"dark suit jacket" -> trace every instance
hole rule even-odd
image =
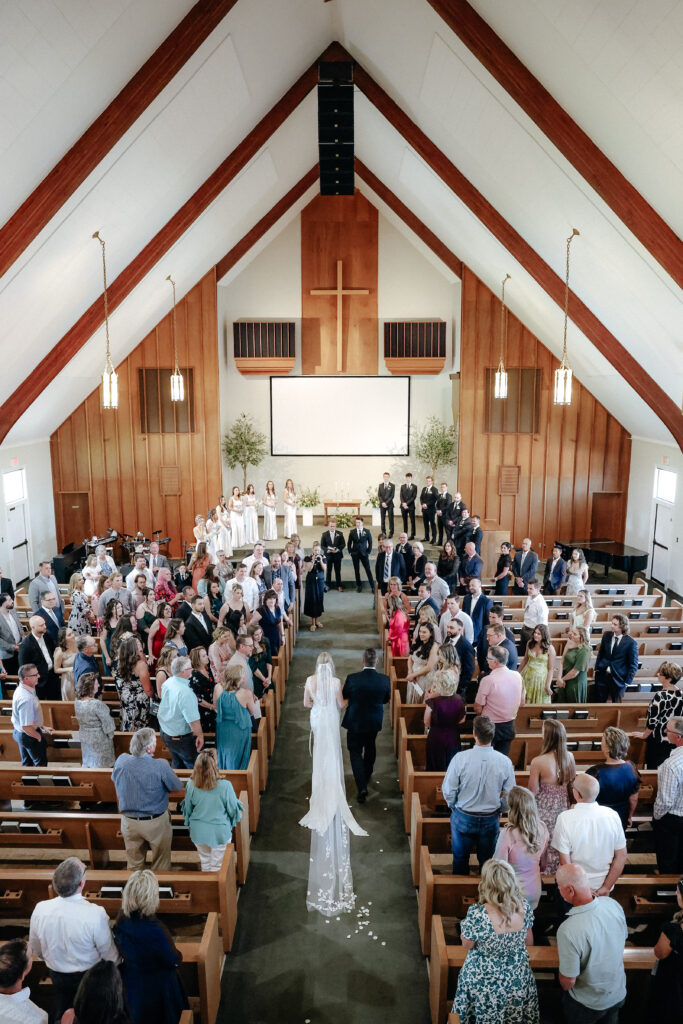
[[[472,595],[469,593],[465,595],[462,604],[462,611],[467,614],[472,618],[474,638],[475,645],[478,643],[488,624],[489,618],[489,612],[493,604],[492,600],[482,594],[479,598],[474,609],[474,614],[471,610],[472,600]]]
[[[415,607],[413,618],[417,623],[420,609],[427,604],[433,609],[438,620],[440,614],[440,610],[436,601],[430,596],[423,601],[418,601]]]
[[[407,542],[405,545],[397,544],[395,549],[402,557],[404,561],[406,569],[406,573],[407,579],[413,575],[414,561],[415,561],[411,543]]]
[[[478,554],[469,559],[465,558],[461,559],[459,567],[459,577],[468,581],[473,578],[481,579],[481,574],[483,566],[483,561]]]
[[[435,502],[436,513],[441,512],[441,519],[445,521],[447,518],[447,513],[449,508],[452,503],[452,496],[448,491],[443,495],[440,491]]]
[[[53,610],[54,614],[58,621],[56,625],[54,621],[47,613],[42,607],[34,614],[44,619],[47,629],[47,634],[52,640],[55,646],[57,645],[57,640],[60,628],[64,625],[64,618],[58,605]]]
[[[608,630],[602,637],[596,661],[595,670],[597,675],[599,671],[605,672],[609,667],[611,676],[615,684],[623,688],[632,682],[638,667],[638,648],[636,640],[628,634],[621,637],[615,651],[611,650],[614,633]]]
[[[453,531],[453,541],[457,551],[462,559],[465,546],[473,536],[474,528],[474,522],[469,518],[464,521],[461,520],[455,527]]]
[[[395,485],[391,482],[386,486],[382,482],[378,488],[378,495],[380,503],[385,502],[387,509],[393,509],[394,505]]]
[[[414,580],[414,585],[417,586],[416,580],[424,580],[424,572],[427,561],[427,556],[423,554],[416,559],[413,554],[413,562],[411,574]]]
[[[474,672],[475,664],[475,649],[466,639],[462,633],[455,646],[460,658],[461,668],[458,689],[459,692],[465,692],[471,681]]]
[[[321,540],[321,545],[323,553],[327,558],[328,554],[328,549],[333,546],[337,549],[338,554],[340,557],[347,543],[342,533],[338,530],[335,531],[334,544],[332,542],[329,529],[323,533]]]
[[[349,533],[348,550],[350,554],[356,554],[362,557],[370,554],[372,550],[372,536],[369,530],[364,528],[358,536],[355,526]]]
[[[400,494],[401,508],[404,502],[406,503],[409,509],[414,509],[417,495],[417,486],[414,484],[406,485],[408,484],[402,484],[400,490]]]
[[[403,584],[406,580],[406,568],[402,556],[394,550],[391,557],[391,564],[389,576],[398,576],[401,580]],[[384,581],[385,554],[383,549],[377,556],[375,571],[376,580],[383,594],[386,589],[386,585]]]
[[[512,564],[512,573],[515,578],[520,577],[524,580],[524,585],[523,589],[525,593],[529,582],[535,579],[538,568],[538,555],[532,550],[529,551],[524,561],[523,572],[521,566],[521,560],[524,553],[521,547],[515,554]]]
[[[437,499],[439,493],[434,485],[430,487],[424,487],[421,492],[420,499],[420,504],[428,507],[422,511],[428,512],[435,510]]]
[[[552,557],[547,559],[544,572],[543,589],[545,594],[556,594],[560,588],[566,581],[566,572],[567,564],[560,556],[554,570],[551,575],[551,569],[553,560]]]
[[[186,645],[189,652],[196,647],[202,647],[208,650],[208,648],[213,641],[212,633],[213,625],[205,611],[202,615],[206,628],[204,631],[192,612],[185,620],[185,631],[183,636],[183,640]]]
[[[42,687],[57,676],[53,670],[49,669],[46,661],[33,635],[29,633],[20,644],[18,655],[18,663],[19,667],[25,664],[35,664],[39,673],[39,681],[38,686]],[[51,658],[54,659],[54,651],[55,645],[49,635],[44,635],[44,641]]]
[[[154,568],[157,569],[163,567],[170,568],[168,560],[163,554],[159,553],[159,554],[155,556],[155,564]],[[147,559],[147,564],[151,569],[151,554]]]
[[[3,577],[0,581],[0,594],[9,593],[14,599],[14,588],[11,580],[7,579]]]
[[[364,668],[361,672],[350,674],[344,684],[342,695],[349,702],[341,725],[351,732],[362,733],[376,733],[382,729],[383,705],[390,701],[390,682],[388,676],[373,669]]]
[[[174,575],[174,582],[178,592],[181,592],[184,587],[192,585],[192,574],[188,573],[182,578],[177,571]]]
[[[475,544],[476,551],[479,556],[481,553],[481,548],[483,536],[483,532],[480,526],[476,527],[473,527],[470,534],[469,540]]]
[[[192,613],[192,606],[183,600],[178,606],[173,617],[179,618],[186,622],[189,617]],[[188,645],[188,650],[190,649]]]
[[[490,669],[487,662],[487,655],[489,648],[488,640],[485,631],[481,637],[477,649],[477,659],[480,671],[479,676],[480,680],[484,676],[490,674]],[[507,668],[513,671],[517,671],[518,661],[518,653],[513,637],[508,637],[506,629],[506,636],[503,642],[500,646],[504,647],[508,652],[508,659]]]

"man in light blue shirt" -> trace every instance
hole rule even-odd
[[[204,745],[204,738],[200,720],[198,699],[190,688],[189,681],[192,674],[192,667],[190,659],[184,655],[176,658],[171,662],[171,677],[163,683],[161,703],[157,717],[162,738],[170,752],[174,768],[192,768],[198,753]]]
[[[469,875],[469,854],[475,849],[480,867],[493,856],[500,828],[500,813],[505,807],[505,796],[515,784],[514,769],[509,758],[492,748],[495,731],[494,723],[487,716],[477,716],[473,723],[475,745],[472,749],[458,752],[451,760],[442,787],[443,796],[451,811],[451,824],[453,863],[453,874]]]
[[[559,981],[563,991],[563,1008],[567,1024],[618,1024],[619,1010],[624,1003],[626,995],[626,980],[623,962],[623,955],[628,933],[624,912],[619,903],[609,897],[594,897],[591,887],[591,883],[584,869],[579,864],[565,864],[557,870],[556,879],[560,895],[572,907],[557,932],[557,945],[559,957]]]

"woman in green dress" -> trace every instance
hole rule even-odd
[[[562,666],[562,674],[557,686],[558,692],[561,702],[572,703],[585,703],[587,699],[587,671],[592,651],[588,631],[582,627],[575,627],[569,630],[569,639],[565,648]]]
[[[218,871],[222,863],[227,843],[230,842],[233,827],[241,820],[244,805],[237,799],[232,783],[228,780],[220,779],[216,751],[210,748],[201,751],[196,760],[191,778],[187,783],[182,809],[190,837],[197,848],[202,871]]]
[[[221,679],[214,689],[214,703],[216,707],[216,746],[219,769],[245,770],[248,766],[251,749],[251,716],[255,713],[258,703],[253,693],[248,687],[246,669],[240,665],[233,665],[226,668]]]
[[[524,657],[519,670],[524,684],[525,700],[526,704],[541,704],[550,703],[552,694],[551,684],[556,664],[556,652],[551,640],[547,625],[539,624],[535,629],[528,643]]]

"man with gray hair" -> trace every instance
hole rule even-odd
[[[118,961],[119,957],[112,937],[107,913],[103,908],[85,899],[83,893],[86,871],[85,865],[76,857],[69,857],[58,865],[53,874],[52,887],[56,894],[55,898],[37,903],[31,916],[29,942],[33,956],[44,959],[51,978],[54,995],[53,1020],[60,1021],[64,1012],[73,1006],[73,998],[84,973],[101,960]]]
[[[563,1008],[567,1024],[617,1024],[620,1008],[624,1003],[626,995],[626,980],[623,962],[623,953],[628,934],[625,916],[620,904],[606,896],[596,897],[592,890],[590,881],[584,869],[578,864],[566,864],[558,868],[556,879],[560,895],[571,907],[557,932],[557,945],[559,957],[559,981],[563,991]]]
[[[83,674],[90,673],[95,673],[101,682],[100,667],[96,657],[98,649],[97,638],[91,635],[86,635],[77,637],[77,653],[74,660],[73,668],[74,684],[77,685],[80,678]]]
[[[174,658],[170,665],[172,676],[163,684],[161,701],[157,718],[162,738],[171,754],[173,768],[192,768],[198,753],[204,745],[204,738],[200,720],[198,700],[188,684],[193,671],[190,659],[184,656]]]
[[[669,719],[665,728],[665,738],[674,748],[668,758],[658,767],[658,778],[657,795],[653,810],[653,822],[657,865],[660,872],[683,874],[683,717],[676,716]]]
[[[508,651],[502,646],[489,647],[487,661],[490,671],[479,684],[474,703],[474,710],[477,715],[485,714],[493,721],[495,728],[494,749],[507,755],[512,741],[516,734],[515,718],[519,707],[524,704],[524,691],[522,678],[519,672],[508,669]]]
[[[617,812],[596,802],[600,788],[599,783],[595,778],[585,773],[579,773],[573,781],[573,792],[576,806],[559,814],[553,833],[551,844],[559,854],[560,864],[578,864],[584,869],[593,892],[597,896],[607,896],[622,873],[627,859],[626,841],[622,823]]]
[[[112,771],[119,807],[128,868],[132,870],[145,869],[147,848],[152,851],[152,871],[168,871],[171,866],[172,827],[168,810],[169,794],[183,789],[183,784],[175,774],[165,758],[155,758],[156,734],[151,728],[141,728],[134,733],[130,742],[130,753],[119,755]]]
[[[450,593],[450,589],[448,585],[442,578],[437,575],[437,567],[435,563],[431,562],[427,562],[425,566],[424,573],[425,582],[431,587],[431,595],[437,604],[440,613]]]

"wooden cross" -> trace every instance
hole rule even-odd
[[[342,285],[342,260],[336,261],[337,271],[337,284],[335,289],[311,289],[310,295],[321,295],[336,296],[337,300],[337,324],[336,335],[337,357],[337,372],[342,373],[342,301],[344,296],[357,295],[369,295],[369,289],[344,289]]]

